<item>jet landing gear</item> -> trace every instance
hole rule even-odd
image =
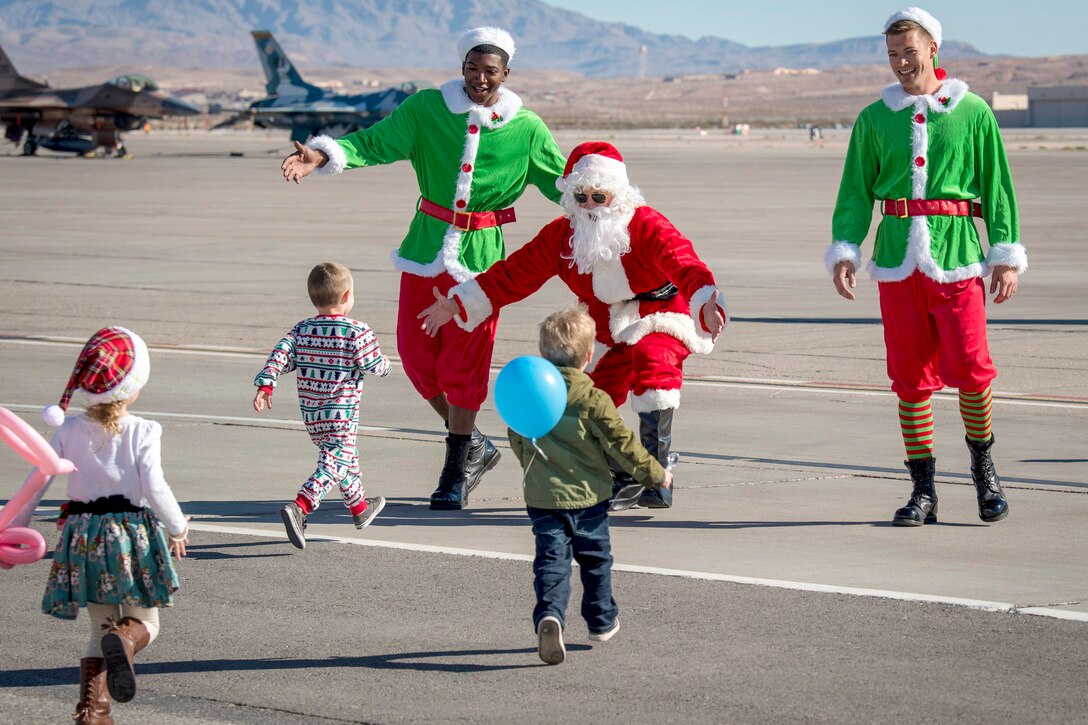
[[[27,156],[31,156],[35,155],[38,149],[38,144],[32,139],[28,139],[23,143],[22,150],[22,155]]]

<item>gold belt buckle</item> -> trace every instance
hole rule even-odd
[[[452,225],[457,229],[464,231],[471,231],[472,212],[467,212],[453,211],[453,220]],[[462,217],[464,220],[463,226],[459,221]]]
[[[894,203],[894,207],[895,217],[903,219],[909,217],[909,210],[906,196],[896,199]],[[899,208],[900,202],[902,202],[903,208],[903,213],[899,214]]]

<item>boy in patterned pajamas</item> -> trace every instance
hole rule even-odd
[[[253,384],[259,388],[252,404],[258,413],[267,405],[271,410],[271,400],[279,375],[295,370],[301,412],[308,433],[319,451],[316,471],[303,485],[295,499],[280,510],[291,543],[301,549],[305,548],[306,515],[316,509],[334,485],[338,485],[357,529],[367,526],[385,506],[383,497],[367,498],[361,481],[356,442],[359,404],[364,372],[385,377],[389,371],[389,365],[372,330],[365,323],[346,317],[354,305],[353,280],[348,268],[333,262],[326,262],[316,266],[310,273],[307,284],[309,296],[318,314],[298,323],[276,346]]]

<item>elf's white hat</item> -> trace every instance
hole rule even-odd
[[[474,48],[481,45],[492,45],[501,49],[507,54],[509,60],[513,59],[516,49],[515,43],[511,35],[503,29],[490,26],[482,26],[465,31],[459,38],[457,42],[457,47],[460,57],[460,61],[464,61],[468,53]]]
[[[942,44],[943,40],[941,24],[935,17],[925,10],[917,7],[909,7],[898,11],[890,16],[885,23],[884,28],[885,33],[893,23],[903,20],[908,20],[916,23],[926,30],[939,48]]]
[[[556,179],[556,187],[562,191],[580,188],[584,182],[603,190],[615,190],[630,186],[625,164],[618,150],[610,143],[598,141],[589,141],[576,146],[569,155],[562,177]]]
[[[73,394],[77,389],[81,391],[91,405],[126,400],[140,390],[147,382],[150,370],[149,354],[145,343],[139,336],[125,328],[115,326],[102,329],[95,333],[85,345],[78,358],[68,383],[58,405],[47,406],[43,411],[43,418],[48,425],[58,428],[64,421],[64,415]]]

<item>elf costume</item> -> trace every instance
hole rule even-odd
[[[834,242],[824,255],[828,270],[834,277],[836,264],[849,261],[856,270],[861,262],[860,246],[869,231],[874,201],[879,201],[883,213],[868,271],[879,284],[889,377],[900,400],[900,420],[915,491],[907,507],[897,512],[893,524],[915,525],[936,520],[930,395],[948,384],[959,389],[982,520],[998,521],[1009,513],[990,456],[990,383],[996,375],[986,341],[985,288],[982,278],[995,266],[1011,267],[1019,274],[1027,269],[1026,253],[1020,243],[1018,213],[1006,155],[998,126],[988,106],[961,81],[937,75],[941,87],[932,95],[910,95],[899,82],[888,86],[858,117],[850,139],[832,225]],[[927,31],[938,47],[941,42],[941,25],[923,9],[908,8],[890,16],[884,30],[906,19]],[[974,216],[982,217],[988,230],[989,251],[984,255],[974,221]]]
[[[444,293],[455,284],[471,279],[505,256],[501,224],[516,221],[512,205],[530,183],[555,202],[560,195],[554,184],[565,162],[549,130],[535,113],[523,107],[520,97],[500,85],[497,100],[492,106],[476,105],[465,92],[463,78],[456,78],[435,89],[417,91],[379,123],[336,140],[320,135],[308,145],[327,154],[328,161],[317,173],[334,175],[348,169],[409,160],[415,171],[420,194],[407,234],[392,256],[395,267],[402,272],[397,337],[404,370],[421,396],[429,401],[444,395],[450,406],[477,412],[486,398],[497,317],[470,334],[452,326],[437,338],[426,336],[415,316],[433,302],[432,287]],[[487,438],[474,429],[471,442],[447,438],[447,460],[431,508],[462,508],[482,473],[497,462],[498,452]],[[512,59],[516,48],[510,35],[499,28],[483,27],[464,32],[457,43],[462,62],[476,48],[497,48]]]

